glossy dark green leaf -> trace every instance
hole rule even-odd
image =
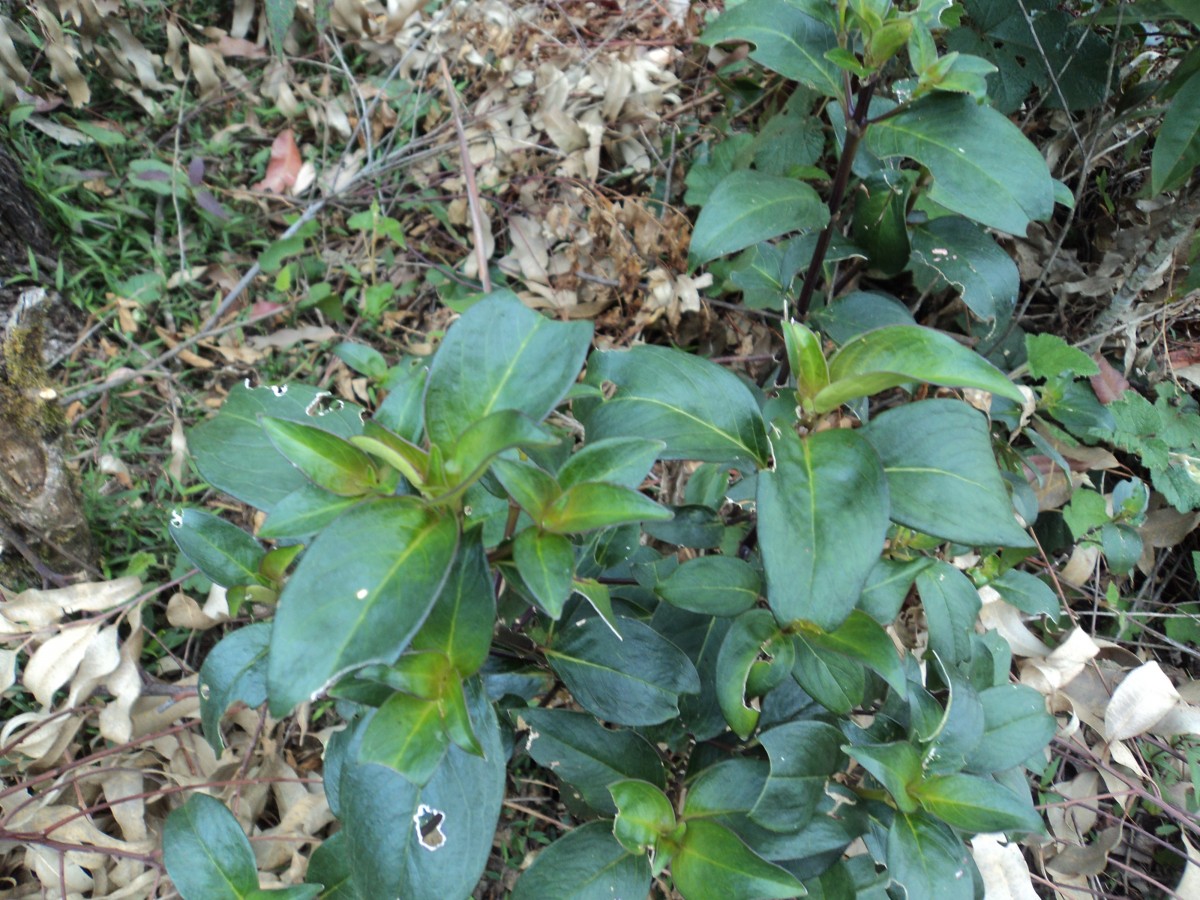
[[[880,558],[869,575],[859,602],[859,608],[883,625],[891,625],[898,615],[918,572],[932,561],[926,557],[920,557],[904,561]]]
[[[888,526],[888,488],[879,459],[872,447],[854,430],[840,429],[820,432],[801,439],[789,430],[775,440],[775,469],[759,474],[757,497],[760,545],[766,574],[769,604],[780,622],[809,621],[828,631],[840,626],[857,602],[867,577],[882,550]]]
[[[869,396],[910,382],[922,382],[946,386],[979,388],[1023,403],[1023,397],[1015,384],[982,357],[942,332],[914,325],[892,325],[866,332],[845,343],[830,359],[830,385],[818,394],[814,402],[818,412],[829,411],[852,399]]]
[[[322,885],[321,900],[365,900],[358,891],[353,881],[345,848],[345,831],[338,831],[321,843],[312,853],[306,874],[306,882]]]
[[[903,405],[882,413],[860,431],[878,452],[888,476],[892,520],[921,532],[968,545],[1030,547],[1033,542],[1015,520],[1010,499],[994,459],[986,418],[961,401],[933,399]]]
[[[930,200],[981,224],[1017,235],[1024,235],[1029,222],[1047,220],[1053,212],[1054,192],[1049,169],[1040,152],[1012,122],[991,107],[978,104],[971,97],[942,95],[925,97],[900,113],[872,125],[866,132],[865,148],[881,159],[903,157],[915,160],[928,169],[934,181],[927,194]]]
[[[420,630],[413,637],[411,646],[415,650],[435,650],[445,655],[459,674],[464,677],[478,671],[487,658],[495,625],[495,595],[482,541],[482,529],[477,527],[465,532],[445,583]]]
[[[866,674],[863,664],[838,653],[815,647],[802,632],[793,636],[795,662],[793,666],[793,677],[806,693],[828,710],[843,715],[847,714],[863,702],[866,690]]]
[[[351,497],[361,496],[375,489],[380,484],[375,468],[369,456],[346,440],[315,427],[282,419],[263,417],[262,427],[278,451],[317,486],[340,496]]]
[[[594,352],[589,360],[586,381],[598,387],[609,384],[615,388],[609,399],[578,400],[575,411],[586,430],[589,441],[617,437],[639,437],[663,440],[667,445],[660,458],[726,462],[739,459],[765,466],[770,454],[765,429],[754,395],[735,375],[702,358],[665,347],[641,345],[625,351]]]
[[[887,867],[894,881],[904,887],[908,897],[935,898],[942,900],[974,900],[976,895],[972,873],[974,864],[965,846],[949,827],[921,813],[912,814],[896,813],[887,834]]]
[[[895,169],[881,169],[863,179],[855,200],[851,234],[856,244],[866,250],[871,268],[888,277],[898,274],[908,264],[910,247],[907,219],[909,198],[915,179],[912,172]]]
[[[734,732],[744,740],[752,733],[758,722],[759,709],[747,703],[747,683],[753,666],[768,645],[782,636],[779,627],[769,610],[756,609],[748,611],[734,620],[723,641],[716,661],[715,684],[718,701],[726,720]]]
[[[676,647],[648,626],[637,620],[619,617],[620,637],[599,617],[568,624],[544,653],[548,663],[563,680],[581,706],[601,719],[612,723],[633,726],[657,724],[677,715],[679,694],[699,692],[699,677],[692,662]]]
[[[737,616],[754,606],[761,591],[761,580],[755,568],[745,561],[733,557],[715,556],[700,557],[686,561],[656,586],[656,592],[668,602],[679,608],[706,615],[725,616]]]
[[[819,230],[828,222],[829,212],[814,189],[803,181],[764,173],[756,170],[738,170],[727,175],[715,188],[696,220],[689,251],[690,264],[697,266],[785,233],[800,230]]]
[[[807,894],[802,884],[786,870],[763,859],[746,846],[734,832],[713,821],[700,819],[689,821],[678,852],[670,866],[675,887],[686,900],[704,900],[717,897],[735,898],[792,898]]]
[[[493,412],[505,409],[518,410],[539,423],[563,398],[581,370],[593,327],[587,322],[556,322],[529,309],[510,291],[501,288],[474,305],[451,326],[436,353],[429,370],[425,398],[425,426],[431,442],[448,449],[468,427]]]
[[[960,217],[949,216],[933,220],[912,230],[912,270],[918,287],[922,290],[939,290],[950,286],[960,294],[963,302],[977,317],[986,320],[1006,321],[1011,317],[1017,298],[1020,280],[1016,263],[980,226]]]
[[[984,735],[976,749],[967,758],[967,770],[976,773],[990,773],[1012,768],[1026,762],[1047,745],[1055,733],[1055,720],[1046,710],[1045,701],[1040,693],[1027,685],[1001,684],[979,692],[979,700],[983,707],[984,719]]]
[[[1000,594],[1003,600],[1026,614],[1036,616],[1040,615],[1055,616],[1060,612],[1060,601],[1052,588],[1043,581],[1030,573],[1015,569],[1011,569],[988,584]]]
[[[574,453],[558,471],[558,483],[565,488],[585,482],[603,482],[634,489],[641,485],[654,462],[665,447],[662,441],[633,437],[590,441]]]
[[[305,538],[322,530],[348,509],[363,501],[361,497],[341,497],[311,483],[306,483],[274,505],[259,532],[260,536],[267,539],[292,538]]]
[[[396,691],[377,711],[364,732],[359,758],[362,763],[378,763],[394,769],[415,785],[424,786],[436,771],[450,743],[442,721],[438,701],[416,697]]]
[[[877,674],[902,696],[905,692],[907,685],[903,664],[894,644],[885,629],[867,614],[859,610],[853,610],[845,621],[835,631],[823,632],[805,630],[804,635],[809,644],[816,649],[839,653],[865,665]]]
[[[511,900],[543,900],[550,897],[563,900],[609,900],[622,897],[641,897],[649,893],[651,881],[651,873],[645,854],[633,855],[624,850],[614,837],[610,823],[597,821],[577,827],[538,852],[532,866],[521,875],[511,895]]]
[[[1044,828],[1041,818],[1034,808],[1027,790],[1024,797],[1020,797],[1004,786],[989,778],[958,773],[928,777],[913,788],[913,793],[926,812],[954,827],[972,834],[987,832],[1041,832]]]
[[[680,719],[682,726],[700,742],[713,738],[725,731],[726,723],[717,695],[716,672],[716,660],[732,620],[724,618],[705,617],[693,619],[693,626],[685,630],[671,631],[673,639],[693,660],[701,677],[701,690],[699,694],[680,696]]]
[[[310,482],[274,448],[260,424],[260,416],[285,419],[315,426],[336,435],[347,438],[362,432],[361,408],[349,404],[328,409],[318,409],[320,401],[329,394],[304,384],[255,387],[240,385],[234,387],[217,415],[193,429],[188,436],[188,443],[202,478],[211,485],[256,508],[268,511],[288,494]]]
[[[266,552],[256,539],[242,529],[204,510],[191,508],[173,511],[170,520],[170,533],[182,553],[212,582],[224,587],[259,583],[259,567]]]
[[[206,656],[199,675],[198,690],[200,702],[202,728],[207,741],[219,754],[224,747],[220,731],[220,718],[234,702],[241,702],[252,708],[262,705],[267,699],[267,656],[271,626],[262,622],[242,627],[227,634]]]
[[[281,716],[321,691],[340,674],[367,663],[396,661],[434,604],[454,557],[458,538],[457,525],[452,517],[439,517],[413,501],[399,498],[376,501],[356,507],[339,519],[338,527],[322,533],[308,550],[282,592],[272,634],[268,681],[273,714]]]
[[[592,482],[577,484],[567,489],[542,511],[541,524],[544,529],[561,534],[586,532],[618,525],[648,521],[665,521],[674,517],[672,512],[637,491],[611,484]]]
[[[1187,182],[1200,162],[1200,72],[1196,72],[1180,86],[1168,107],[1158,131],[1151,159],[1151,192],[1156,194],[1165,190],[1173,190]]]
[[[898,809],[907,812],[917,810],[917,804],[910,794],[911,787],[919,782],[923,775],[921,755],[913,745],[905,740],[886,743],[861,745],[846,747],[846,752],[873,776],[891,795]]]
[[[711,549],[719,547],[728,529],[718,511],[711,507],[692,504],[672,508],[675,514],[673,519],[660,522],[644,522],[643,529],[647,535],[664,542],[694,549]]]
[[[392,432],[411,442],[419,441],[424,427],[424,394],[428,370],[426,357],[409,357],[402,360],[390,369],[382,385],[389,393],[373,414],[372,420]]]
[[[962,571],[939,560],[918,574],[916,582],[929,631],[929,646],[945,664],[952,666],[970,659],[971,639],[981,606],[978,591]]]
[[[636,779],[653,784],[661,789],[666,787],[666,775],[660,756],[646,740],[633,731],[605,728],[590,715],[558,709],[529,708],[518,710],[517,714],[529,729],[525,749],[533,759],[579,793],[587,804],[598,812],[611,815],[617,811],[607,786],[624,779]]]
[[[169,876],[184,900],[236,900],[247,897],[259,888],[257,867],[249,841],[233,814],[216,798],[197,792],[168,816],[163,833],[163,859]]]
[[[518,447],[553,446],[559,440],[523,413],[510,409],[500,409],[473,423],[460,435],[444,462],[445,486],[437,492],[444,497],[457,496],[482,475],[489,462],[505,450]]]
[[[554,619],[558,619],[566,602],[573,590],[572,586],[575,572],[575,558],[574,549],[569,539],[561,535],[543,532],[534,527],[523,529],[515,538],[512,546],[513,560],[525,584],[539,605]]]
[[[771,765],[770,773],[762,792],[749,814],[753,821],[774,831],[797,832],[809,823],[824,792],[828,778],[843,767],[846,761],[841,746],[844,740],[841,732],[829,725],[813,721],[797,721],[766,730],[759,735],[759,740],[768,753]]]
[[[737,6],[728,8],[701,35],[700,41],[711,46],[722,43],[746,41],[755,45],[750,58],[787,78],[808,86],[829,97],[839,97],[842,91],[840,71],[825,55],[839,46],[836,33],[829,19],[829,11],[818,4],[802,2],[771,2],[767,0],[748,0]]]
[[[614,835],[620,844],[631,853],[645,852],[655,847],[659,838],[674,830],[676,823],[674,811],[669,800],[658,786],[639,780],[624,780],[610,785],[609,790],[618,811],[613,828]]]
[[[481,877],[490,853],[504,793],[506,757],[494,712],[476,678],[467,682],[468,705],[485,756],[475,756],[452,745],[424,788],[414,785],[390,768],[373,763],[347,762],[342,768],[338,794],[348,862],[360,895],[370,899],[399,897],[428,900],[469,896]]]

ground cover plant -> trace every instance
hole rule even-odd
[[[115,29],[38,5],[4,71],[25,70],[8,123],[73,244],[75,301],[101,319],[99,359],[72,362],[67,411],[93,453],[83,483],[96,517],[110,524],[101,578],[54,590],[6,591],[2,623],[12,639],[0,826],[15,891],[199,897],[566,896],[1188,896],[1196,879],[1195,554],[1199,417],[1188,391],[1196,160],[1194,15],[1174,4],[1068,8],[1045,3],[751,0],[717,9],[506,7],[373,9],[356,23],[328,6],[238,5],[230,22],[139,7]],[[62,83],[76,107],[135,102],[166,134],[149,153],[119,122],[59,121],[31,85]],[[73,180],[40,146],[84,137]],[[98,98],[78,48],[92,47],[118,98]],[[71,200],[85,190],[102,199],[88,216]],[[262,106],[228,104],[239,84]]]

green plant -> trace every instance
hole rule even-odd
[[[266,704],[277,717],[327,696],[348,724],[327,748],[325,790],[343,828],[315,854],[309,877],[331,896],[466,896],[487,863],[514,745],[560,781],[579,827],[546,848],[518,883],[516,896],[586,895],[601,888],[639,897],[666,870],[683,896],[796,896],[809,889],[866,891],[893,878],[915,895],[974,896],[973,865],[962,839],[980,831],[1037,831],[1042,828],[1020,769],[1046,744],[1055,727],[1036,691],[1009,683],[1008,647],[972,629],[981,602],[970,577],[937,556],[941,544],[1028,548],[994,458],[985,417],[958,399],[931,399],[899,405],[859,428],[840,427],[839,406],[911,382],[973,387],[1017,400],[1021,392],[992,366],[945,336],[910,324],[880,329],[850,341],[827,358],[815,333],[796,323],[786,331],[796,390],[769,400],[719,366],[680,351],[648,346],[591,354],[580,382],[591,326],[550,322],[501,291],[474,305],[450,328],[427,368],[398,365],[386,400],[372,416],[301,385],[236,389],[220,413],[190,436],[198,469],[211,484],[268,514],[257,539],[206,512],[179,511],[170,529],[184,554],[258,622],[228,634],[209,655],[199,675],[204,732],[219,748],[221,715],[232,703]],[[923,668],[886,631],[914,587],[926,612],[931,649]],[[656,461],[697,460],[684,497],[652,499],[640,490]],[[167,833],[167,857],[219,877],[213,862]],[[887,873],[839,859],[860,836]],[[972,575],[1017,594],[992,559]],[[233,819],[188,817],[192,830],[227,829]],[[754,525],[729,512],[730,497],[754,503]]]

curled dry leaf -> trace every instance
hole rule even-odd
[[[302,160],[291,129],[285,129],[274,139],[266,172],[264,179],[252,187],[256,190],[285,195],[296,182],[302,165]]]
[[[1098,374],[1089,378],[1092,388],[1100,402],[1107,405],[1118,399],[1130,388],[1130,384],[1123,374],[1116,370],[1101,354],[1097,353],[1094,358],[1100,370]]]
[[[1123,740],[1150,731],[1174,707],[1180,697],[1177,690],[1155,661],[1150,661],[1130,672],[1114,691],[1104,713],[1104,736],[1111,741]]]
[[[1002,834],[979,834],[971,839],[972,854],[984,884],[986,898],[1006,898],[1010,900],[1037,900],[1038,896],[1032,885],[1031,874],[1020,849],[1015,842],[1007,841]]]
[[[142,583],[139,578],[132,576],[105,582],[87,582],[50,590],[29,589],[9,599],[0,607],[0,634],[19,634],[44,628],[61,620],[64,616],[78,612],[98,612],[110,609],[134,597],[141,589]]]

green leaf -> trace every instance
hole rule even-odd
[[[564,489],[586,482],[604,482],[636,490],[645,479],[658,455],[666,447],[662,441],[632,437],[590,441],[574,453],[559,469],[557,480]]]
[[[1020,570],[1012,569],[990,582],[989,586],[996,590],[1003,600],[1026,614],[1036,616],[1040,615],[1057,616],[1060,609],[1059,598],[1052,588],[1036,576]]]
[[[388,368],[384,356],[376,349],[367,345],[350,341],[345,341],[336,346],[333,351],[335,355],[348,365],[351,369],[360,374],[376,379],[384,377],[387,373]]]
[[[754,606],[761,591],[761,580],[755,568],[746,562],[735,557],[705,556],[686,561],[655,587],[656,592],[669,603],[676,607],[705,615],[736,617]]]
[[[836,630],[825,632],[804,630],[805,639],[815,648],[838,653],[864,664],[874,671],[902,696],[908,688],[903,664],[894,644],[883,627],[866,613],[857,609],[852,611],[844,622]]]
[[[506,450],[519,447],[550,447],[558,443],[558,439],[523,413],[509,409],[498,410],[471,424],[461,435],[446,459],[443,467],[447,489],[436,499],[443,500],[458,495],[479,478],[492,460]]]
[[[965,96],[939,95],[926,97],[892,117],[869,126],[865,140],[866,148],[879,158],[903,157],[915,160],[928,169],[934,182],[927,195],[932,201],[984,225],[1016,235],[1024,235],[1029,221],[1046,220],[1053,214],[1054,190],[1049,170],[1038,149],[1002,114]]]
[[[519,877],[510,900],[545,900],[551,898],[566,900],[611,900],[615,897],[644,897],[650,892],[651,872],[645,855],[630,855],[614,838],[611,827],[607,822],[597,821],[577,827],[538,852],[533,864]]]
[[[586,804],[601,814],[612,815],[617,810],[608,789],[609,785],[627,779],[637,779],[662,789],[666,788],[666,774],[660,757],[654,747],[637,733],[629,730],[605,728],[590,715],[558,709],[531,708],[513,711],[530,729],[524,748],[534,760],[576,791]]]
[[[306,553],[281,594],[273,630],[268,677],[272,713],[280,717],[321,691],[342,673],[372,662],[391,663],[399,657],[435,602],[454,557],[458,536],[456,521],[450,517],[440,517],[408,499],[397,498],[357,506],[339,519],[338,527],[322,533]]]
[[[618,811],[613,828],[614,835],[620,844],[631,853],[639,853],[655,847],[660,836],[668,835],[675,828],[676,822],[674,811],[670,802],[659,787],[640,780],[625,780],[610,785],[609,790]]]
[[[586,382],[599,387],[610,382],[616,389],[609,400],[576,401],[576,414],[586,430],[589,441],[617,437],[641,437],[665,440],[667,447],[661,454],[662,459],[687,459],[716,462],[744,460],[764,466],[771,455],[765,429],[754,395],[735,375],[702,358],[664,347],[641,345],[630,350],[593,353],[589,361]]]
[[[340,496],[353,497],[368,493],[378,486],[377,474],[369,456],[346,440],[315,427],[289,421],[263,417],[262,425],[271,441],[279,452],[316,485]]]
[[[794,654],[793,677],[806,693],[827,709],[840,715],[845,715],[863,703],[866,690],[866,680],[864,668],[861,663],[842,654],[814,646],[803,631],[793,635]]]
[[[392,769],[376,764],[347,761],[342,767],[338,791],[340,816],[346,837],[346,854],[358,891],[363,898],[453,898],[469,896],[479,880],[491,852],[504,791],[507,754],[500,741],[499,725],[478,679],[467,682],[468,705],[485,755],[476,756],[451,745],[438,769],[424,787],[413,785]],[[348,758],[355,759],[352,746]]]
[[[976,748],[967,758],[967,770],[976,773],[989,773],[1001,771],[1020,765],[1044,748],[1054,735],[1056,727],[1054,718],[1047,713],[1044,698],[1034,689],[1026,685],[1002,684],[979,692],[979,698],[984,714],[984,736]]]
[[[782,325],[789,364],[797,383],[797,392],[802,402],[814,397],[829,384],[828,366],[824,354],[820,337],[805,325],[795,322],[784,322]]]
[[[319,402],[329,394],[304,384],[252,388],[242,384],[234,387],[217,415],[193,429],[187,440],[201,477],[211,485],[245,503],[268,512],[285,497],[311,482],[274,448],[260,424],[260,415],[313,425],[332,434],[347,438],[362,432],[361,408],[347,404],[319,411]]]
[[[163,859],[169,876],[184,900],[231,900],[247,897],[259,888],[256,862],[249,841],[232,813],[218,799],[197,792],[183,805],[169,814],[163,833]]]
[[[888,743],[849,746],[844,749],[884,787],[892,797],[898,809],[904,812],[911,812],[917,809],[917,803],[910,795],[910,789],[922,779],[921,753],[907,740]]]
[[[504,409],[518,410],[539,423],[562,399],[578,376],[591,338],[592,324],[584,322],[559,323],[530,310],[510,291],[501,288],[474,305],[450,327],[430,366],[425,397],[425,424],[431,443],[449,448],[469,426],[493,412]]]
[[[717,657],[715,683],[717,696],[722,712],[733,731],[744,740],[752,733],[758,722],[759,710],[746,702],[747,682],[754,664],[770,643],[780,637],[781,631],[768,610],[756,609],[745,613],[736,618],[726,634]]]
[[[428,371],[426,357],[406,357],[390,369],[382,386],[389,392],[372,417],[372,421],[411,442],[420,440],[424,425],[424,394]]]
[[[541,524],[545,530],[561,534],[586,532],[623,524],[650,521],[666,521],[674,517],[672,512],[639,492],[612,484],[589,482],[575,485],[567,489],[542,512]]]
[[[817,395],[815,404],[818,412],[827,412],[850,400],[870,395],[911,382],[921,382],[946,386],[979,388],[1023,403],[1023,397],[1016,385],[982,357],[957,342],[949,335],[919,326],[896,325],[882,327],[855,337],[842,346],[830,360],[830,386]]]
[[[1034,808],[1028,793],[1022,798],[1006,787],[988,778],[965,774],[950,774],[930,777],[913,788],[913,793],[926,811],[954,827],[972,834],[988,832],[1042,832],[1044,828],[1041,817]]]
[[[492,472],[514,501],[537,522],[541,520],[544,511],[561,493],[561,489],[553,477],[532,463],[514,461],[501,458],[493,463]]]
[[[544,651],[547,661],[567,686],[580,706],[602,719],[617,724],[633,726],[657,724],[678,715],[678,696],[683,693],[697,693],[700,689],[699,677],[692,662],[676,647],[644,623],[619,616],[620,637],[600,618],[589,618],[565,627],[552,646]]]
[[[866,579],[882,550],[888,526],[888,488],[878,456],[856,431],[839,429],[815,433],[801,439],[788,429],[775,442],[775,469],[759,474],[757,496],[759,536],[771,608],[780,622],[809,621],[828,631],[843,623],[857,602]]]
[[[807,895],[804,886],[788,871],[763,859],[746,846],[736,834],[725,827],[712,821],[698,819],[687,821],[687,829],[671,866],[671,872],[675,886],[686,900],[704,900],[715,897],[744,898],[793,898]]]
[[[394,769],[415,785],[424,786],[436,771],[449,745],[449,738],[443,726],[438,702],[397,692],[381,706],[371,718],[363,736],[359,759],[364,763],[380,763]]]
[[[899,614],[917,573],[933,561],[927,557],[917,557],[916,559],[904,561],[880,558],[870,573],[859,602],[859,607],[882,625],[891,625]]]
[[[306,483],[282,499],[272,507],[267,519],[259,530],[260,536],[266,539],[291,538],[305,538],[322,530],[333,522],[341,514],[362,501],[362,497],[341,497],[310,483]]]
[[[710,46],[722,43],[746,41],[755,45],[755,49],[750,55],[755,61],[787,78],[809,86],[827,97],[839,97],[842,90],[840,73],[836,65],[826,58],[826,54],[838,47],[836,32],[829,21],[829,13],[821,4],[790,0],[784,3],[773,0],[749,0],[737,6],[727,8],[701,35],[700,42]]]
[[[933,399],[902,405],[879,415],[859,432],[878,452],[887,474],[892,520],[926,534],[973,546],[1030,547],[1033,542],[1015,520],[1012,504],[994,459],[986,418],[968,405],[956,400]]]
[[[938,560],[917,575],[916,584],[928,626],[930,647],[945,664],[952,666],[971,659],[971,639],[981,606],[981,600],[975,587],[963,572],[947,563]]]
[[[181,552],[212,582],[223,587],[260,583],[259,566],[266,553],[257,540],[237,526],[203,510],[191,508],[173,511],[170,520],[170,532]]]
[[[961,217],[946,216],[912,228],[912,268],[917,286],[921,291],[952,287],[961,295],[963,303],[980,319],[1004,322],[1010,319],[1016,303],[1020,282],[1017,266],[1010,256],[979,226]]]
[[[226,710],[236,702],[241,702],[254,709],[267,701],[266,664],[271,628],[269,624],[258,623],[243,627],[226,634],[206,656],[200,671],[198,685],[203,733],[208,742],[219,755],[224,746],[220,730],[220,720]]]
[[[482,540],[482,527],[477,527],[464,532],[459,548],[444,585],[420,630],[414,635],[411,645],[414,650],[433,650],[444,654],[460,676],[468,676],[479,670],[487,658],[495,625],[495,595]]]
[[[365,900],[355,887],[345,849],[345,831],[338,831],[321,843],[312,853],[306,873],[306,881],[322,885],[321,900]]]
[[[1170,103],[1157,134],[1151,158],[1151,192],[1155,194],[1180,187],[1188,181],[1200,160],[1200,72],[1195,72],[1181,85]]]
[[[1061,337],[1051,334],[1026,334],[1025,345],[1031,377],[1042,379],[1048,379],[1064,374],[1070,374],[1080,376],[1091,376],[1099,374],[1099,366],[1087,353],[1066,343]]]
[[[273,48],[276,54],[280,56],[284,54],[284,43],[287,33],[293,22],[296,8],[296,0],[266,0],[265,7],[267,22]]]
[[[770,773],[762,792],[749,814],[753,821],[773,831],[793,833],[805,827],[813,817],[829,777],[845,765],[845,756],[841,749],[843,738],[840,731],[830,725],[813,721],[799,721],[789,723],[764,731],[758,738],[770,757],[771,766]]]
[[[915,182],[915,173],[893,169],[882,169],[864,178],[854,205],[851,234],[856,244],[866,250],[871,268],[888,277],[898,274],[909,263],[910,243],[907,219],[909,196]]]
[[[569,539],[561,535],[541,532],[535,527],[523,529],[515,538],[512,546],[513,558],[522,579],[538,604],[555,620],[560,617],[564,606],[572,592],[575,567],[574,549]]]
[[[910,898],[936,898],[940,900],[974,900],[976,895],[973,875],[974,864],[965,846],[949,827],[922,814],[896,813],[887,836],[887,867],[894,881],[902,886]]]
[[[719,183],[697,217],[690,244],[689,259],[695,267],[787,232],[820,229],[828,222],[829,213],[816,191],[805,182],[751,170],[740,170],[731,173]]]

